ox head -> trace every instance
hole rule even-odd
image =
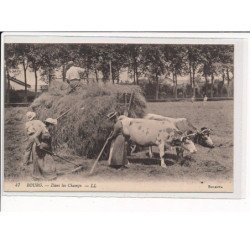
[[[178,135],[176,138],[176,135],[173,139],[171,143],[172,146],[180,147],[184,149],[185,150],[186,150],[191,153],[196,153],[197,151],[197,150],[194,143],[193,142],[189,136],[190,135],[183,135],[182,133],[178,132],[179,137]]]
[[[199,143],[201,145],[206,147],[213,148],[215,147],[213,142],[210,136],[212,130],[205,127],[202,127],[200,131],[196,132],[195,138],[195,142]]]

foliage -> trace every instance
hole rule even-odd
[[[124,70],[128,72],[134,83],[138,85],[143,78],[147,78],[150,83],[154,84],[155,90],[155,99],[159,97],[160,85],[159,81],[160,77],[171,76],[173,84],[173,92],[177,97],[177,90],[179,82],[179,76],[189,75],[189,80],[186,84],[191,85],[194,96],[199,86],[197,80],[201,78],[205,83],[207,92],[208,86],[213,90],[215,77],[220,78],[223,84],[227,85],[227,89],[233,82],[233,63],[234,49],[233,45],[214,45],[188,44],[190,45],[172,44],[46,44],[5,44],[5,63],[7,73],[16,69],[21,64],[25,73],[28,67],[36,75],[38,71],[45,82],[50,84],[54,78],[55,70],[62,70],[64,80],[68,62],[73,61],[79,66],[85,69],[84,79],[90,84],[90,75],[95,76],[95,82],[101,81],[105,83],[110,82],[117,84],[121,83],[121,74]]]

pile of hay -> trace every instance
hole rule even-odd
[[[126,102],[128,107],[131,93],[133,96],[129,111],[129,117],[143,117],[146,106],[146,102],[141,90],[138,86],[110,85],[106,85],[100,86],[96,84],[89,85],[80,90],[67,95],[62,89],[65,84],[64,82],[59,83],[57,82],[54,88],[51,88],[48,93],[44,93],[40,96],[32,103],[31,108],[36,112],[39,119],[43,120],[49,117],[56,118],[58,117],[69,109],[71,110],[65,116],[58,120],[58,125],[54,131],[52,131],[54,148],[58,151],[65,149],[69,150],[73,153],[82,156],[86,156],[90,158],[95,157],[100,151],[106,139],[112,130],[113,124],[107,119],[106,115],[111,112],[116,111],[121,115],[126,108],[124,104]],[[124,93],[128,93],[126,99]]]

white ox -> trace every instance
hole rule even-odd
[[[149,114],[151,113],[147,114],[143,117],[145,119],[161,121],[166,121],[175,126],[179,130],[185,133],[189,133],[189,137],[192,138],[194,142],[199,144],[205,147],[214,148],[214,144],[210,136],[211,129],[204,127],[201,128],[200,131],[189,122],[187,118],[175,118],[167,117],[156,114]],[[152,156],[152,152],[150,148],[149,154]]]
[[[143,117],[144,119],[160,121],[165,121],[169,123],[171,127],[172,126],[175,126],[178,130],[183,131],[187,131],[188,129],[188,127],[194,128],[188,121],[186,118],[176,118],[166,117],[161,115],[148,113]],[[152,148],[150,145],[149,150],[149,157],[151,158],[153,157]],[[177,155],[179,156],[178,153]]]
[[[166,168],[166,165],[164,161],[165,147],[169,147],[176,146],[180,147],[192,153],[197,152],[196,148],[194,144],[188,137],[184,136],[182,132],[177,129],[175,125],[172,124],[167,121],[160,121],[144,119],[130,118],[124,116],[120,116],[119,118],[123,125],[123,132],[125,136],[129,137],[130,140],[138,145],[143,146],[158,146],[160,155],[161,166]]]
[[[174,125],[177,129],[183,132],[191,129],[198,130],[186,119],[188,118],[176,118],[166,117],[161,115],[155,114],[149,114],[151,113],[144,115],[143,119],[154,120],[161,121],[165,121],[169,122],[169,123]]]

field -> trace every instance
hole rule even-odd
[[[232,183],[233,173],[233,101],[212,101],[205,104],[201,102],[176,102],[148,103],[147,112],[173,117],[187,117],[197,128],[206,127],[210,128],[214,131],[211,136],[215,144],[215,148],[211,149],[197,145],[198,153],[191,155],[186,155],[185,160],[181,163],[177,163],[174,152],[168,151],[165,159],[168,169],[160,168],[157,148],[154,148],[154,159],[148,159],[147,150],[132,155],[129,159],[130,163],[127,168],[117,169],[108,167],[106,161],[100,161],[97,166],[93,175],[89,177],[89,172],[94,160],[92,159],[84,159],[73,155],[69,152],[60,152],[59,154],[76,163],[85,166],[82,172],[57,178],[72,180],[80,182],[87,179],[89,181],[115,182],[126,181],[138,183],[151,182],[170,182],[181,183],[187,181],[205,183],[220,181],[228,182]],[[24,116],[28,109],[26,108],[5,108],[5,163],[4,172],[5,180],[26,180],[31,181],[32,164],[25,168],[21,165],[25,146]],[[72,165],[54,157],[46,156],[46,164],[54,164],[57,170],[60,171],[73,167]]]

